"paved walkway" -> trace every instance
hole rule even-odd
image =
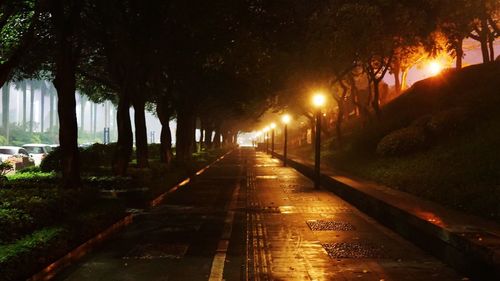
[[[159,207],[139,215],[131,226],[106,245],[58,276],[58,280],[292,280],[372,280],[376,281],[435,280],[464,280],[457,273],[377,223],[331,193],[323,190],[315,190],[309,180],[291,168],[282,168],[280,162],[252,149],[241,149],[235,151],[189,183],[170,195]]]

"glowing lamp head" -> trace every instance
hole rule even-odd
[[[276,124],[275,123],[271,123],[270,126],[271,129],[275,129],[276,128]]]
[[[437,61],[430,61],[427,67],[429,73],[434,76],[434,75],[438,75],[441,72],[443,68],[442,64]]]
[[[289,124],[291,120],[291,116],[288,114],[286,114],[282,116],[282,122],[285,124]]]
[[[326,98],[324,94],[322,92],[318,92],[314,94],[312,98],[312,104],[317,108],[323,107],[324,106],[326,102]]]

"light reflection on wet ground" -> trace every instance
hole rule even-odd
[[[249,236],[247,249],[250,253],[250,280],[393,280],[397,281],[412,280],[463,280],[454,271],[374,221],[331,193],[323,190],[314,190],[311,182],[292,168],[284,168],[279,165],[274,165],[276,161],[263,153],[257,152],[252,166],[252,171],[247,172],[248,191],[248,205],[257,210],[265,210],[269,207],[277,208],[280,212],[253,212],[248,215],[247,220]]]

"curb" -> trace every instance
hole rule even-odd
[[[412,213],[397,207],[381,199],[375,197],[345,183],[339,181],[321,172],[321,184],[323,188],[334,193],[377,221],[441,260],[458,271],[470,276],[475,280],[487,281],[500,280],[500,238],[492,233],[457,230],[441,227]],[[288,158],[287,164],[309,178],[314,178],[314,171],[312,167]],[[480,243],[483,239],[472,234],[492,235],[493,242],[491,248]],[[283,155],[273,153],[276,158],[283,160]]]
[[[122,230],[133,222],[134,214],[128,214],[101,232],[74,249],[56,261],[52,263],[26,280],[29,281],[36,281],[49,280],[55,277],[55,275],[65,268],[73,264],[82,258],[113,235]],[[234,150],[231,150],[218,158],[214,161],[198,171],[191,176],[183,180],[176,185],[172,187],[149,202],[150,208],[154,208],[160,204],[166,199],[168,195],[176,191],[181,187],[189,183],[192,178],[200,175],[212,166],[221,160]]]

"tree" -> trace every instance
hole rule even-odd
[[[10,95],[10,87],[9,83],[4,83],[2,89],[2,119],[3,133],[5,137],[7,142],[9,142],[9,115],[10,109],[9,111]]]
[[[76,69],[79,61],[80,51],[78,32],[81,22],[82,3],[79,1],[51,0],[50,7],[51,19],[53,27],[55,40],[54,65],[54,77],[53,84],[57,90],[58,98],[58,113],[60,126],[59,133],[59,139],[62,158],[62,188],[79,188],[81,185],[79,155],[77,139],[78,133],[78,129],[76,115],[76,102],[75,98],[76,84]]]
[[[0,42],[0,86],[4,84],[11,76],[12,72],[18,65],[27,51],[34,42],[34,38],[35,26],[39,23],[38,18],[40,11],[40,5],[39,1],[2,1],[0,4],[0,38],[2,38]]]

